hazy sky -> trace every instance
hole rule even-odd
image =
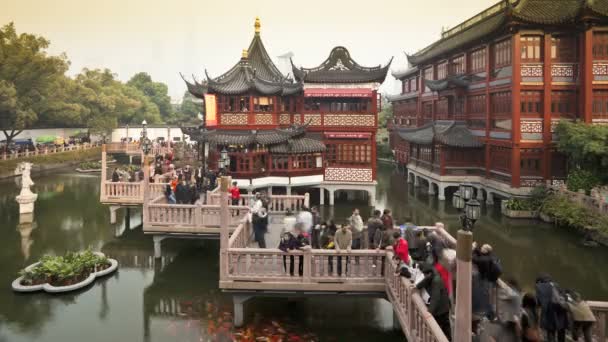
[[[140,71],[148,72],[154,79],[168,84],[170,95],[175,99],[180,98],[186,88],[178,72],[203,79],[205,67],[213,78],[232,66],[240,57],[242,49],[247,48],[254,34],[253,24],[256,16],[261,17],[262,37],[271,58],[290,51],[294,53],[294,62],[305,67],[317,66],[326,58],[333,47],[339,45],[347,47],[356,61],[365,66],[383,65],[394,55],[393,69],[406,69],[406,60],[403,52],[413,53],[439,38],[442,27],[452,27],[497,2],[497,0],[376,0],[365,1],[309,0],[302,1],[272,0],[214,1],[186,0],[0,0],[0,25],[14,21],[18,31],[40,34],[51,40],[51,53],[66,52],[72,63],[70,73],[75,74],[83,68],[111,68],[123,81]],[[384,87],[385,91],[393,92],[395,80],[390,75]]]

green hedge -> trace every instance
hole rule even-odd
[[[101,157],[101,147],[97,147],[92,149],[62,152],[52,154],[35,156],[24,158],[9,160],[0,160],[0,174],[12,173],[17,167],[19,163],[27,161],[34,164],[35,166],[56,164],[85,161],[85,160],[100,159]]]
[[[555,193],[548,196],[541,206],[540,212],[554,219],[559,224],[566,225],[578,229],[589,229],[601,231],[603,233],[608,233],[608,218],[603,216],[579,203],[572,201],[564,195]]]

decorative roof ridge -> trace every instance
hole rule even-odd
[[[355,61],[350,55],[350,53],[346,47],[342,46],[335,46],[330,52],[329,56],[319,65],[317,67],[307,68],[300,66],[299,70],[306,72],[331,71],[341,71],[337,69],[335,70],[331,70],[331,69],[337,61],[341,61],[342,64],[349,64],[344,66],[348,67],[348,70],[352,70],[354,69],[362,71],[369,72],[378,71],[390,66],[394,57],[392,57],[384,68],[381,64],[377,66],[371,67],[366,67],[362,66]],[[296,67],[291,57],[290,60],[292,67]],[[346,61],[342,61],[341,57],[345,57]],[[332,60],[337,57],[336,61]],[[344,56],[339,56],[340,53]]]

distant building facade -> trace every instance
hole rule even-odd
[[[256,19],[254,36],[248,49],[244,50],[238,63],[219,77],[209,77],[203,82],[187,82],[189,91],[196,97],[205,99],[207,131],[191,129],[187,132],[195,140],[206,143],[211,147],[208,164],[211,169],[225,168],[233,178],[253,187],[272,186],[313,186],[321,189],[321,204],[324,200],[323,190],[329,190],[329,203],[333,205],[334,191],[352,189],[369,191],[371,197],[375,195],[376,173],[376,148],[375,139],[377,128],[378,88],[385,78],[390,65],[374,67],[363,67],[356,63],[345,47],[335,47],[324,62],[313,68],[296,67],[291,61],[292,78],[280,72],[270,58],[261,40],[259,19]],[[231,158],[228,165],[220,165],[219,155],[225,149]]]
[[[554,128],[560,120],[581,120],[590,124],[608,124],[608,1],[578,0],[547,1],[539,0],[508,0],[500,2],[450,30],[443,32],[441,39],[409,57],[410,69],[392,74],[402,82],[401,93],[390,97],[394,113],[390,127],[390,142],[397,162],[407,167],[409,179],[414,182],[426,181],[430,183],[429,193],[438,193],[440,199],[445,199],[445,189],[464,181],[472,182],[491,203],[494,193],[506,196],[527,194],[532,187],[546,182],[561,183],[566,178],[567,164],[566,157],[556,152]]]

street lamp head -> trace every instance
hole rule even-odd
[[[459,209],[459,210],[464,208],[465,206],[465,201],[463,197],[462,198],[462,194],[459,189],[458,191],[455,192],[453,196],[453,203],[452,203],[455,208]]]
[[[470,200],[473,196],[473,188],[470,184],[466,183],[462,183],[464,184],[460,184],[459,188],[461,193],[461,195],[465,201]]]
[[[144,126],[144,128],[147,124],[147,121],[144,119],[142,122],[142,126]]]
[[[468,219],[474,222],[478,220],[480,217],[481,207],[480,203],[477,200],[473,199],[469,201],[467,201],[465,208],[465,212],[467,219]]]

